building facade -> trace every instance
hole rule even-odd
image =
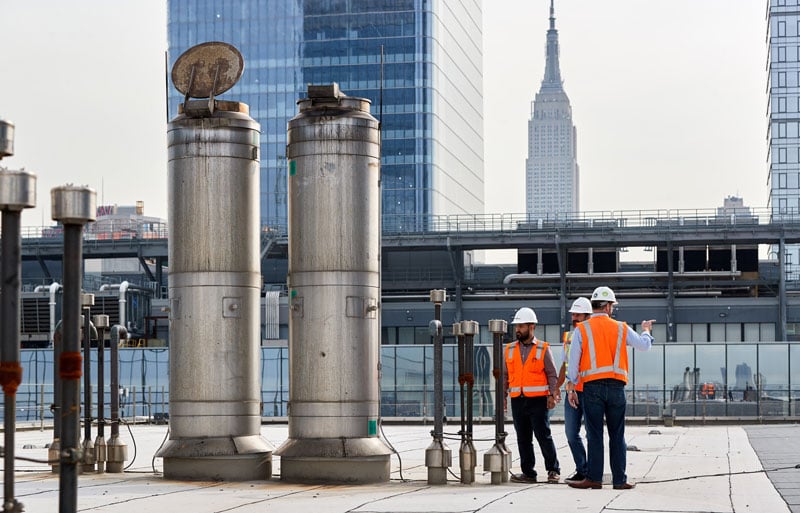
[[[241,80],[225,97],[249,104],[251,116],[261,124],[261,226],[279,230],[287,225],[286,162],[285,154],[287,122],[297,113],[295,102],[306,94],[307,85],[337,82],[345,94],[372,100],[372,114],[382,122],[382,179],[384,223],[405,229],[410,225],[426,230],[430,214],[484,213],[482,81],[482,12],[480,0],[438,2],[420,0],[168,0],[169,62],[173,63],[187,48],[206,41],[224,41],[237,47],[243,55],[246,67]],[[172,90],[168,100],[171,119],[183,97]]]
[[[573,122],[571,105],[564,89],[560,71],[558,33],[555,27],[554,5],[551,0],[549,21],[550,25],[547,33],[545,74],[531,107],[531,117],[528,123],[528,156],[526,160],[526,212],[533,218],[546,218],[579,211],[579,167],[577,163],[577,134]]]
[[[768,0],[767,19],[767,88],[769,97],[767,113],[768,169],[769,204],[775,216],[785,216],[800,211],[800,99],[800,7],[797,0]],[[791,279],[800,278],[800,245],[789,245],[785,247],[786,271]]]

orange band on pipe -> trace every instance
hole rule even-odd
[[[80,379],[82,375],[82,354],[79,352],[62,352],[59,361],[59,375],[62,380],[69,380]]]
[[[18,388],[22,380],[23,370],[19,362],[0,362],[0,386],[1,384],[5,394],[10,395],[15,395]]]
[[[464,376],[464,377],[466,384],[470,385],[474,385],[474,375],[471,373],[466,373]]]
[[[499,379],[500,375],[500,369],[498,368],[494,368],[493,371],[493,376],[496,380]]]

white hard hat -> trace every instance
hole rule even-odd
[[[573,303],[569,311],[570,313],[589,314],[593,313],[591,302],[587,298],[583,297],[578,297]]]
[[[527,307],[523,307],[518,310],[510,324],[524,324],[531,323],[535,324],[539,322],[535,313],[532,309]]]
[[[613,290],[606,286],[596,287],[591,296],[591,301],[601,301],[610,302],[614,304],[617,304]]]

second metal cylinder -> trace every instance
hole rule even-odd
[[[299,102],[300,113],[289,122],[287,154],[289,161],[289,284],[290,296],[289,342],[290,368],[289,409],[289,439],[277,452],[281,457],[281,476],[284,480],[310,482],[377,482],[389,480],[389,450],[378,437],[379,400],[380,292],[380,139],[377,120],[369,114],[369,100],[347,97],[335,86],[309,86],[309,97]]]

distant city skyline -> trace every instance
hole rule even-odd
[[[740,196],[753,208],[767,206],[766,82],[765,3],[734,0],[679,0],[645,3],[634,0],[555,0],[562,71],[580,133],[578,158],[581,168],[581,210],[588,211],[635,209],[717,208],[730,195]],[[38,175],[38,208],[23,213],[23,225],[50,224],[49,189],[65,183],[86,184],[98,190],[98,203],[129,205],[143,199],[146,215],[166,216],[166,129],[165,96],[166,4],[160,0],[87,0],[80,2],[6,0],[0,20],[0,42],[9,50],[0,54],[0,67],[6,79],[0,82],[0,117],[16,123],[16,155],[0,162],[11,170],[23,167]],[[530,102],[541,82],[545,59],[543,35],[548,27],[549,0],[510,0],[483,4],[485,199],[487,213],[524,213],[524,168]],[[236,96],[236,88],[223,96],[230,99]]]

